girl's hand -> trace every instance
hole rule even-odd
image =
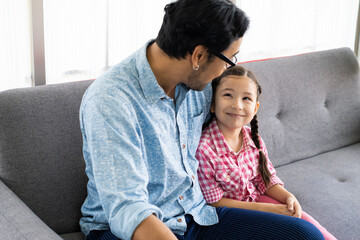
[[[293,210],[289,210],[288,206],[285,204],[279,204],[263,203],[263,209],[260,210],[262,211],[269,212],[279,214],[290,216],[294,216],[294,212]]]
[[[282,186],[278,184],[269,188],[265,193],[269,196],[280,202],[285,204],[287,206],[288,210],[293,212],[293,217],[301,218],[302,213],[302,209],[298,201],[294,195],[289,192]]]
[[[291,196],[287,198],[286,202],[288,210],[293,212],[293,217],[301,218],[302,213],[302,209],[300,204],[297,199],[293,196]]]

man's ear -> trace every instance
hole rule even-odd
[[[195,68],[198,66],[201,67],[201,65],[205,63],[207,59],[208,55],[208,50],[205,46],[201,45],[197,45],[194,49],[194,50],[191,56],[192,67]]]
[[[260,103],[258,100],[255,107],[255,110],[254,112],[256,115],[259,108]]]

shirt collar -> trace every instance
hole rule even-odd
[[[211,139],[213,139],[215,150],[216,151],[218,156],[220,156],[232,152],[236,154],[228,145],[222,133],[219,128],[215,118],[213,118],[210,123],[209,126],[210,133],[211,137]],[[241,153],[243,151],[248,151],[250,147],[251,148],[255,148],[256,150],[256,147],[251,137],[251,132],[250,128],[246,127],[242,127],[243,140],[243,144],[241,149]]]
[[[246,126],[245,125],[242,129],[243,137],[243,142],[244,140],[243,146],[249,147],[257,149],[257,148],[253,140],[252,141],[251,132],[251,128],[250,128]]]
[[[167,96],[163,89],[160,87],[151,68],[146,56],[146,53],[147,47],[151,45],[154,41],[155,40],[149,40],[138,52],[136,58],[136,68],[138,75],[139,82],[143,93],[145,97],[150,104],[154,104],[158,100]]]

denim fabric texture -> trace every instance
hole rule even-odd
[[[186,215],[185,217],[188,227],[187,232],[183,235],[174,234],[180,240],[236,240],[251,239],[258,240],[262,239],[271,240],[286,240],[290,239],[295,240],[324,240],[323,235],[315,226],[308,222],[301,219],[277,214],[242,209],[221,207],[216,210],[219,217],[219,223],[211,226],[201,226],[196,223],[190,215]],[[112,234],[110,230],[106,230],[102,231],[92,231],[86,239],[87,240],[118,240],[118,238]]]
[[[100,76],[88,89],[84,95],[80,109],[80,125],[83,137],[83,154],[86,164],[86,173],[89,179],[87,187],[88,195],[81,209],[83,216],[80,221],[81,228],[86,236],[91,230],[105,230],[110,228],[114,235],[122,239],[131,239],[134,230],[144,219],[153,214],[163,221],[174,233],[183,234],[186,230],[185,214],[190,214],[199,225],[212,225],[219,222],[215,208],[207,205],[200,190],[197,174],[198,162],[194,156],[200,139],[202,126],[208,115],[212,92],[210,84],[202,91],[189,90],[183,83],[176,86],[175,99],[169,98],[159,85],[151,69],[146,57],[146,49],[150,41],[132,55]]]

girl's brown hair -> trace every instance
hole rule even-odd
[[[259,151],[259,162],[258,169],[266,186],[270,185],[270,179],[271,175],[268,166],[267,158],[262,150],[260,145],[260,141],[258,131],[258,125],[257,116],[256,114],[250,122],[251,130],[251,136],[253,141],[255,145]],[[215,102],[215,96],[216,90],[221,81],[221,79],[227,76],[243,76],[247,77],[253,81],[254,81],[257,86],[257,101],[262,91],[261,87],[258,82],[254,74],[250,71],[239,65],[230,68],[224,71],[223,74],[213,80],[212,85],[213,93],[212,102],[212,106]]]

